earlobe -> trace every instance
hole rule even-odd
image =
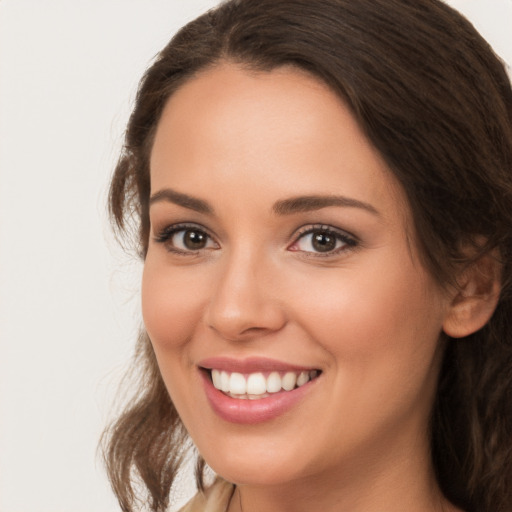
[[[481,257],[462,273],[457,290],[450,304],[450,308],[443,324],[443,332],[453,338],[461,338],[469,335],[479,330],[490,320],[498,304],[501,288],[501,264],[496,256],[492,253]]]

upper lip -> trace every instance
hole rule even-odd
[[[252,357],[240,359],[229,357],[212,357],[201,360],[198,364],[199,367],[209,370],[215,369],[230,372],[236,372],[246,374],[258,372],[269,372],[276,371],[281,372],[294,371],[298,372],[305,371],[317,370],[318,368],[293,364],[286,362],[263,357]]]

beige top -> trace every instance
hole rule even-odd
[[[234,485],[221,479],[219,479],[203,493],[198,493],[178,512],[227,512],[230,501],[234,491]]]

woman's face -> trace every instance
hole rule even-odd
[[[374,148],[368,143],[348,109],[326,86],[302,72],[290,68],[258,73],[224,63],[191,79],[170,98],[159,124],[151,156],[151,231],[143,278],[143,316],[165,384],[185,425],[204,458],[221,476],[238,483],[273,484],[329,475],[357,474],[358,466],[368,472],[428,454],[428,420],[435,391],[441,353],[438,340],[451,301],[422,266],[417,251],[411,216],[402,190]]]

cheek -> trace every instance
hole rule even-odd
[[[325,349],[336,356],[337,361],[371,360],[389,362],[390,358],[408,357],[419,352],[433,351],[436,347],[442,324],[443,306],[441,294],[428,276],[420,269],[404,264],[396,267],[389,265],[384,268],[377,266],[373,269],[366,268],[364,272],[357,272],[352,269],[340,273],[337,279],[321,279],[302,284],[309,293],[301,295],[299,306],[304,313],[296,315],[302,318],[304,328],[314,334],[319,343],[323,344]]]
[[[177,350],[191,338],[191,326],[196,326],[201,316],[202,308],[202,294],[196,285],[198,281],[187,278],[187,273],[179,270],[172,272],[155,264],[149,254],[144,267],[142,283],[142,311],[145,327],[156,350]]]
[[[192,388],[182,384],[197,378],[196,372],[187,349],[190,340],[201,316],[201,295],[196,286],[190,286],[192,281],[186,272],[171,269],[152,258],[149,252],[144,268],[142,283],[142,311],[144,323],[155,353],[159,369],[168,392],[174,404],[183,420],[193,417],[195,413],[194,406],[196,402],[191,396]]]
[[[430,410],[436,385],[441,353],[438,349],[441,329],[442,307],[440,295],[427,277],[415,269],[408,272],[403,266],[400,270],[387,267],[387,272],[367,270],[364,275],[348,272],[338,280],[315,281],[314,287],[310,282],[307,294],[301,296],[296,316],[302,318],[302,328],[329,356],[329,373],[331,394],[329,402],[336,405],[326,411],[326,423],[341,437],[350,432],[357,438],[363,424],[368,429],[385,427],[392,433],[398,425],[416,421],[421,424]],[[340,413],[346,418],[342,425],[339,421]]]

